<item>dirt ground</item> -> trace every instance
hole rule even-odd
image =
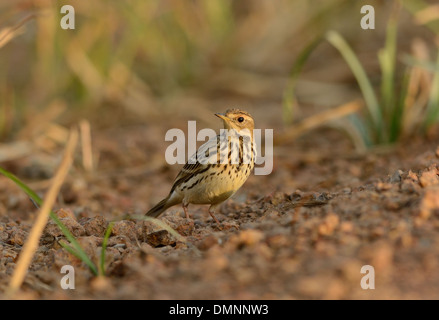
[[[439,299],[439,217],[438,134],[432,134],[428,140],[416,139],[387,150],[376,150],[364,155],[358,154],[344,135],[332,129],[318,129],[274,150],[274,170],[269,176],[251,176],[239,192],[224,204],[217,216],[225,228],[220,231],[207,212],[207,206],[190,205],[191,221],[184,218],[182,207],[173,207],[160,217],[185,238],[180,240],[151,222],[129,218],[144,213],[167,194],[181,165],[168,166],[163,156],[169,143],[164,141],[165,130],[175,127],[185,129],[190,118],[180,117],[171,121],[164,119],[143,125],[135,125],[93,131],[93,145],[98,164],[96,171],[87,174],[80,166],[79,158],[63,187],[55,209],[92,259],[98,264],[104,233],[109,221],[116,220],[107,248],[106,278],[96,278],[83,263],[60,247],[61,233],[51,221],[46,228],[19,297],[29,299],[357,299]],[[6,288],[37,211],[25,194],[6,178],[0,176],[0,299]],[[38,152],[16,161],[2,164],[43,195],[62,153],[61,147],[57,155]],[[280,127],[277,116],[264,117],[265,111],[260,107],[247,110],[255,115],[257,127]],[[60,285],[62,265],[73,265],[75,272],[75,290],[63,290]],[[375,290],[363,290],[361,284],[363,265],[373,266],[375,273]],[[212,121],[218,130],[221,123],[212,115]]]

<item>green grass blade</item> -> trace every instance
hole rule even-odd
[[[96,266],[91,260],[86,253],[82,248],[76,239],[70,232],[67,227],[63,224],[55,213],[51,212],[50,215],[51,219],[55,222],[60,229],[64,235],[72,245],[74,249],[75,252],[73,254],[77,257],[83,262],[87,265],[94,275],[98,275],[98,271]]]
[[[42,200],[37,194],[14,175],[8,171],[0,167],[0,173],[12,181],[16,184],[30,197],[40,206],[42,205]]]
[[[330,123],[329,122],[328,126],[336,129],[346,133],[354,145],[358,152],[362,153],[366,151],[371,145],[369,141],[369,135],[361,118],[354,114],[352,114],[347,117]]]
[[[399,96],[399,97],[395,103],[395,109],[394,109],[390,124],[389,138],[389,142],[393,143],[397,141],[403,132],[404,128],[403,120],[404,122],[404,113],[406,106],[406,101],[409,89],[410,77],[410,72],[408,67],[404,74],[401,86],[401,90]]]
[[[341,54],[349,66],[357,81],[361,90],[367,106],[375,130],[373,130],[377,135],[377,142],[381,142],[383,139],[383,120],[382,115],[378,101],[372,85],[363,67],[352,49],[339,33],[335,31],[329,31],[326,36],[326,38]]]
[[[432,84],[428,103],[427,108],[427,112],[424,124],[424,130],[428,130],[431,126],[438,122],[439,118],[439,51],[436,62],[436,66],[435,70]]]
[[[114,222],[110,222],[105,233],[105,234],[102,245],[100,260],[100,267],[99,272],[101,276],[105,276],[105,263],[106,251],[108,240],[111,234],[112,229],[114,224]]]
[[[402,55],[402,60],[405,65],[412,66],[416,66],[424,69],[430,72],[434,73],[439,71],[439,66],[436,62],[432,62],[420,60],[411,55],[407,54]]]
[[[395,87],[395,74],[396,60],[397,38],[397,29],[398,23],[396,13],[390,19],[387,25],[385,47],[379,51],[378,56],[382,73],[381,86],[381,103],[383,116],[386,123],[393,122],[394,112],[397,112],[396,108]]]
[[[76,250],[72,247],[66,243],[59,241],[58,243],[67,251],[82,261],[87,265],[94,275],[98,275],[98,271],[96,267],[83,250]]]
[[[297,83],[298,78],[303,67],[311,54],[317,46],[319,44],[322,42],[323,38],[321,35],[307,45],[299,54],[299,55],[291,69],[288,83],[283,95],[283,118],[285,123],[291,123],[293,116],[295,106],[294,105],[294,94]]]
[[[79,258],[89,267],[93,274],[97,275],[97,268],[87,255],[75,238],[70,232],[67,227],[63,224],[53,211],[50,212],[50,217],[57,225],[68,240],[72,245],[76,253],[75,255]],[[12,181],[40,206],[41,206],[43,202],[41,198],[30,188],[17,177],[8,171],[0,167],[0,173],[7,177]]]
[[[78,252],[74,249],[68,244],[62,241],[58,241],[59,245],[61,246],[67,251],[78,258],[80,258]]]
[[[350,121],[359,133],[362,138],[365,148],[369,148],[373,146],[373,142],[370,140],[371,135],[369,131],[370,130],[369,128],[362,118],[361,118],[356,114],[350,114],[347,119]]]

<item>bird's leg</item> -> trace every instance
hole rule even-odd
[[[221,230],[222,230],[221,224],[214,214],[214,209],[213,207],[215,206],[210,206],[209,211],[209,213],[213,219],[214,219],[217,224],[218,229]]]
[[[182,205],[185,215],[187,219],[191,219],[190,218],[188,211],[188,204],[183,203]]]

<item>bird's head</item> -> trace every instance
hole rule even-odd
[[[224,128],[229,130],[233,129],[239,132],[246,129],[253,133],[254,125],[254,121],[251,115],[245,111],[237,109],[228,109],[224,114],[220,113],[216,113],[215,115],[222,119],[224,123]]]

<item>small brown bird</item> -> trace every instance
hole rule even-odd
[[[237,109],[230,109],[224,114],[214,114],[223,120],[225,130],[221,130],[220,134],[204,143],[184,166],[176,178],[168,196],[147,212],[145,216],[157,217],[171,206],[182,203],[186,218],[190,218],[187,210],[189,204],[210,204],[209,213],[219,226],[220,224],[214,213],[216,208],[235,193],[245,182],[253,169],[256,155],[256,149],[253,142],[254,121],[250,113]]]

